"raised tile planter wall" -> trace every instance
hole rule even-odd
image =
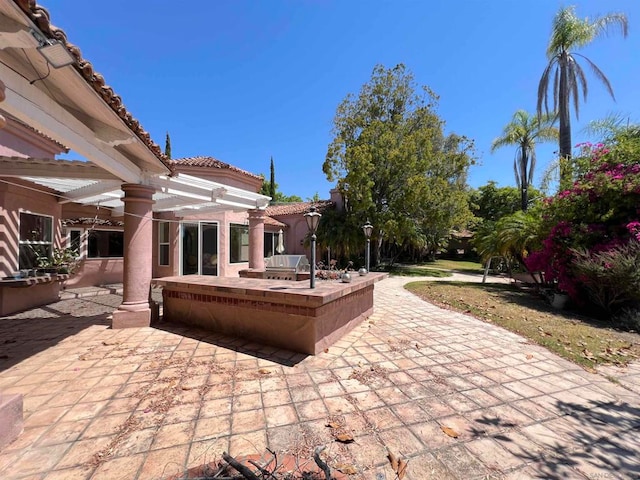
[[[374,283],[387,275],[373,273],[363,277],[356,277],[352,283],[341,283],[337,281],[318,281],[314,290],[299,282],[239,278],[222,278],[199,276],[171,277],[153,280],[154,285],[163,286],[163,302],[164,320],[189,324],[216,332],[302,353],[316,354],[327,348],[373,313],[373,295]]]
[[[3,394],[0,390],[0,451],[18,437],[23,432],[23,397],[19,394]]]

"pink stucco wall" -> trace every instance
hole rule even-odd
[[[8,117],[6,126],[0,130],[0,155],[5,156],[9,156],[39,158],[54,158],[54,156],[67,150],[56,143],[46,138],[39,136],[29,128]]]
[[[253,192],[259,192],[263,181],[259,178],[255,178],[227,169],[186,166],[177,166],[175,171],[202,178],[230,186],[247,190]]]
[[[310,259],[310,249],[304,246],[304,241],[308,233],[308,228],[303,214],[298,215],[290,215],[274,216],[275,219],[290,226],[286,231],[285,240],[285,245],[287,254],[292,254],[305,255]]]
[[[76,288],[90,286],[95,286],[119,283],[123,282],[123,258],[112,258],[90,259],[85,258],[81,262],[79,267],[71,277],[65,283],[65,288]]]
[[[71,278],[65,282],[65,288],[76,288],[89,286],[122,283],[123,279],[123,258],[87,258],[85,249],[80,253],[84,256],[79,267]],[[105,220],[122,221],[123,217],[111,218],[111,210],[103,208],[98,209],[94,206],[85,206],[72,203],[62,205],[62,219],[74,219],[81,218]],[[81,230],[86,243],[86,235],[92,229],[92,224],[80,224],[76,225],[68,225],[65,230]],[[124,226],[98,226],[102,230],[123,230]]]
[[[61,243],[60,232],[60,218],[61,208],[53,195],[35,192],[21,187],[0,182],[0,277],[9,276],[18,270],[19,234],[20,211],[27,211],[31,213],[53,217],[54,245],[59,247]],[[36,285],[26,288],[0,287],[0,315],[5,315],[16,311],[50,302],[56,299],[59,288],[59,283]],[[30,184],[13,178],[9,180],[13,183],[26,185]]]

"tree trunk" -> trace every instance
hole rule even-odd
[[[528,184],[529,176],[527,171],[528,161],[528,155],[527,150],[523,149],[522,154],[522,164],[521,164],[523,168],[520,174],[521,176],[520,187],[521,185],[521,210],[526,212],[528,207]]]
[[[568,74],[568,59],[567,54],[563,52],[561,55],[559,64],[560,70],[558,115],[559,113],[559,148],[560,170],[560,190],[565,190],[571,186],[572,174],[572,170],[570,165],[572,145],[571,138],[570,113],[569,103],[570,99],[569,85],[567,76]]]

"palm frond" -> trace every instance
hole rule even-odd
[[[611,85],[607,77],[591,60],[584,56],[579,54],[574,54],[579,56],[585,60],[589,65],[591,69],[595,75],[605,86],[611,96],[615,101],[615,96]]]
[[[609,34],[612,28],[618,27],[624,38],[626,38],[628,34],[628,20],[626,15],[622,13],[611,13],[596,19],[591,23],[594,30],[594,36],[598,37],[604,34]]]
[[[580,88],[582,89],[583,95],[583,101],[586,102],[588,93],[588,86],[586,78],[584,71],[580,65],[575,61],[573,65],[576,77],[579,83]]]
[[[514,171],[514,177],[516,180],[516,184],[518,188],[521,188],[521,184],[519,174],[520,174],[518,158],[518,154],[516,152],[516,158],[515,156],[513,165]]]
[[[552,69],[555,64],[555,60],[552,59],[544,70],[538,85],[537,108],[537,113],[540,117],[542,113],[542,108],[544,104],[546,114],[549,112],[548,101],[549,75]]]
[[[618,112],[611,112],[604,117],[605,118],[590,121],[581,131],[584,134],[592,138],[603,139],[606,141],[613,139],[617,133],[621,132],[628,128],[632,125],[629,115]]]
[[[533,185],[533,181],[535,168],[536,164],[536,154],[535,149],[531,149],[531,154],[529,160],[529,170],[528,174],[527,183],[529,185]]]
[[[574,108],[575,114],[577,119],[579,119],[579,96],[578,79],[578,75],[575,69],[576,65],[575,61],[569,61],[567,64],[567,82],[568,96],[572,101]]]

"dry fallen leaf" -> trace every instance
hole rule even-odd
[[[263,375],[268,375],[272,372],[270,370],[263,368],[262,368],[258,370],[259,373]]]
[[[334,429],[338,429],[342,427],[342,426],[339,422],[333,421],[331,421],[327,423],[326,426],[331,428]]]
[[[527,354],[526,357],[527,360],[529,360],[533,358],[533,355],[531,354]]]
[[[334,467],[342,473],[348,475],[354,475],[358,473],[358,471],[354,465],[346,464],[338,464]]]
[[[340,433],[336,435],[335,436],[336,440],[342,443],[350,443],[354,442],[354,439],[352,435],[348,433]]]
[[[592,353],[592,352],[588,351],[590,350],[584,349],[581,353],[584,358],[586,358],[590,360],[594,360],[595,358]]]
[[[389,450],[388,449],[388,453],[387,458],[388,458],[392,468],[394,472],[397,472],[398,466],[398,460],[393,453]]]
[[[396,475],[396,479],[400,480],[404,477],[406,473],[407,463],[405,459],[398,459],[387,447],[387,453],[388,451],[387,457],[393,470]]]
[[[449,427],[445,426],[441,426],[441,430],[447,435],[453,438],[458,438],[459,434],[454,430]]]
[[[401,480],[403,479],[406,473],[406,469],[408,464],[404,459],[400,459],[397,471],[396,471],[398,479]]]

